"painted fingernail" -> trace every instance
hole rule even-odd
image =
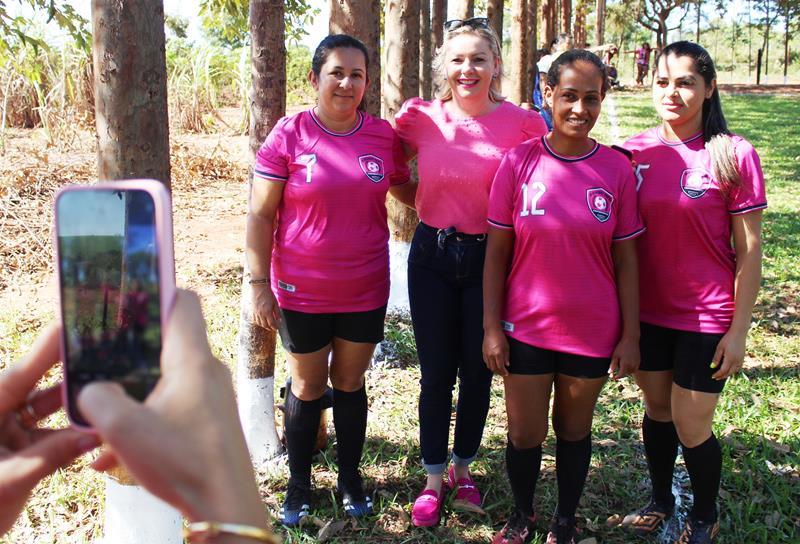
[[[716,364],[713,360],[710,365],[710,369],[711,367],[712,369],[717,367],[717,362]]]

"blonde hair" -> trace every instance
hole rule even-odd
[[[492,54],[498,61],[498,75],[492,79],[489,91],[489,97],[492,102],[501,102],[506,99],[502,92],[503,63],[500,43],[496,34],[491,28],[475,27],[464,25],[453,30],[445,32],[442,45],[437,50],[432,62],[432,66],[434,74],[434,81],[436,85],[436,98],[446,102],[453,98],[453,92],[448,83],[445,65],[447,44],[453,37],[464,34],[471,34],[483,38],[488,44]]]

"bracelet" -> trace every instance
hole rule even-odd
[[[183,531],[183,538],[191,542],[205,542],[212,538],[225,534],[246,538],[257,542],[261,542],[269,544],[280,544],[282,540],[274,534],[264,529],[255,526],[231,523],[225,523],[209,521],[189,523]]]
[[[267,278],[262,278],[260,279],[250,279],[248,283],[251,285],[262,284],[269,284],[271,279]]]

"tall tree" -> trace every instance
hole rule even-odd
[[[784,85],[787,82],[788,68],[791,58],[789,54],[789,42],[792,36],[792,30],[796,27],[798,15],[800,15],[800,0],[778,0],[778,7],[784,20]]]
[[[555,38],[557,32],[556,29],[556,0],[541,0],[542,12],[541,19],[542,41],[548,48]]]
[[[419,95],[419,0],[388,0],[386,4],[385,19],[384,50],[385,57],[384,62],[385,69],[384,92],[384,116],[392,121],[405,100]],[[418,220],[415,212],[390,197],[387,201],[390,229],[395,240],[406,242],[410,241]]]
[[[696,30],[695,43],[700,43],[701,26],[702,14],[702,8],[703,0],[695,0],[696,8]]]
[[[444,33],[443,28],[444,23],[447,17],[447,0],[432,0],[431,7],[431,44],[432,56],[436,55],[443,42]],[[436,78],[432,76],[432,96],[436,94]]]
[[[351,35],[359,39],[366,45],[370,59],[368,74],[370,81],[365,97],[365,104],[367,112],[375,116],[380,116],[381,110],[381,69],[380,46],[380,13],[381,9],[380,0],[329,0],[330,13],[329,30],[330,34],[343,33]]]
[[[487,5],[487,16],[489,20],[490,27],[494,30],[502,44],[503,36],[503,22],[504,0],[488,0]]]
[[[92,39],[97,147],[98,179],[115,180],[138,178],[153,178],[170,187],[169,130],[167,103],[167,83],[163,5],[161,1],[135,2],[113,2],[94,0],[92,4]],[[119,468],[106,478],[105,541],[126,544],[142,544],[151,542],[180,543],[181,517],[179,513],[138,486],[126,470]]]
[[[528,38],[526,60],[526,76],[525,101],[532,101],[533,85],[536,69],[538,42],[538,10],[539,0],[528,0],[527,13],[527,24]]]
[[[475,4],[474,0],[456,0],[456,6],[455,17],[459,19],[468,19],[474,17],[474,10]]]
[[[605,27],[606,5],[606,0],[596,0],[596,5],[595,9],[596,13],[595,26],[595,39],[596,45],[603,45],[605,41]],[[622,45],[620,42],[620,48]]]
[[[679,25],[669,27],[667,22],[671,14],[677,10],[684,8],[688,0],[639,0],[636,10],[636,18],[642,26],[656,33],[656,48],[660,50],[667,45],[668,31],[677,29]],[[683,11],[680,21],[685,18],[688,11]]]
[[[582,47],[587,43],[586,25],[585,27],[586,22],[587,0],[577,0],[575,7],[574,23],[573,28],[574,42],[576,47]]]
[[[237,360],[237,393],[239,413],[250,453],[256,467],[262,467],[282,449],[275,429],[274,402],[275,333],[253,323],[252,295],[249,270],[245,269],[243,277]],[[284,30],[284,2],[270,1],[251,1],[249,8],[251,43],[251,68],[252,86],[250,96],[251,115],[249,137],[249,163],[253,165],[257,151],[271,129],[285,113],[286,97],[286,56]],[[252,166],[248,177],[252,186]]]
[[[562,33],[571,33],[572,4],[572,0],[561,0],[560,23],[560,28]]]
[[[510,71],[511,87],[508,99],[514,103],[519,104],[527,99],[526,93],[527,65],[526,59],[528,34],[527,29],[527,0],[512,0],[511,25],[511,62]]]
[[[419,42],[419,80],[420,82],[419,95],[425,99],[430,101],[432,89],[432,76],[431,67],[432,63],[431,52],[432,45],[431,34],[431,0],[420,0]]]

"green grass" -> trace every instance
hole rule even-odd
[[[800,192],[796,183],[800,173],[800,143],[790,119],[800,119],[800,102],[791,98],[734,95],[723,97],[732,130],[750,139],[760,154],[766,176],[770,207],[764,214],[764,280],[753,322],[744,373],[728,381],[717,411],[715,431],[723,443],[724,461],[720,507],[722,514],[722,543],[759,542],[800,542],[800,379],[800,329],[798,315],[800,244]],[[481,456],[474,465],[476,479],[484,497],[485,516],[452,512],[448,506],[441,526],[430,530],[410,527],[409,509],[424,480],[418,441],[417,402],[419,373],[415,358],[413,338],[407,317],[395,316],[389,320],[387,335],[393,345],[368,374],[370,417],[363,469],[369,488],[375,490],[376,516],[353,525],[349,524],[330,540],[334,542],[383,543],[438,543],[487,542],[504,521],[512,503],[504,469],[505,417],[501,382],[495,380]],[[637,539],[618,527],[609,527],[605,521],[614,514],[623,515],[643,504],[647,496],[646,468],[638,432],[643,410],[636,387],[628,380],[605,387],[595,418],[592,465],[579,512],[584,527],[583,538],[593,537],[603,543],[658,542],[654,539]],[[85,542],[102,532],[102,480],[88,470],[69,469],[41,484],[29,506],[25,518],[4,542]],[[216,270],[195,281],[214,282],[214,292],[204,300],[214,353],[233,369],[239,316],[238,267]],[[315,460],[314,516],[322,523],[344,517],[332,494],[336,478],[333,437],[330,448]],[[655,118],[647,92],[614,94],[622,139],[653,125]],[[533,542],[542,543],[555,502],[554,439],[551,431],[545,443],[541,477],[537,490],[538,526]],[[17,328],[20,316],[0,312],[0,367],[5,366],[30,344],[41,321],[26,321]],[[284,497],[285,475],[261,479],[264,502],[275,513]],[[301,529],[281,532],[288,542],[315,542],[318,528],[310,524]],[[681,461],[676,476],[685,512],[691,489]],[[610,127],[604,116],[596,127],[596,138],[609,143]],[[276,385],[285,380],[284,354],[278,351]],[[768,123],[775,119],[786,119],[786,124]]]

